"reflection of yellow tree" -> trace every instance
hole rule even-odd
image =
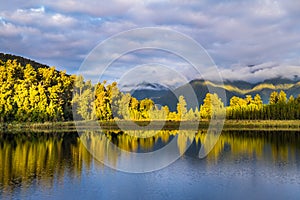
[[[107,143],[112,141],[119,148],[129,152],[137,152],[139,148],[149,151],[153,150],[154,145],[160,140],[164,143],[170,142],[170,136],[177,136],[177,144],[179,153],[183,155],[186,150],[188,144],[190,144],[194,141],[197,143],[205,144],[203,147],[205,152],[209,153],[207,159],[209,163],[214,163],[218,162],[222,154],[226,154],[226,148],[230,153],[229,155],[233,157],[240,155],[244,155],[250,158],[254,156],[258,159],[265,159],[265,155],[269,153],[264,150],[270,145],[270,155],[266,156],[272,158],[275,161],[279,159],[282,160],[287,160],[290,155],[288,154],[294,152],[290,147],[289,144],[284,143],[278,146],[279,141],[273,141],[269,138],[263,135],[254,135],[250,133],[233,132],[225,132],[217,139],[218,135],[214,134],[212,130],[208,135],[207,131],[199,130],[196,134],[192,131],[184,130],[177,130],[169,131],[165,130],[157,131],[127,131],[121,134],[116,135],[112,138],[112,133],[108,132],[105,137],[103,134],[102,137],[89,138],[90,141],[97,142],[91,147],[100,152],[99,155],[102,155],[101,159],[104,159],[106,155],[116,163],[118,158],[116,151],[107,149]],[[214,146],[214,140],[218,140]],[[137,137],[142,136],[144,137]]]
[[[178,135],[177,142],[178,148],[180,155],[183,155],[187,149],[189,144],[191,144],[194,140],[195,135],[193,131],[187,130],[180,130],[179,132],[178,130]]]
[[[53,136],[47,134],[43,135],[33,136],[20,134],[9,139],[0,138],[0,184],[6,187],[13,186],[16,184],[21,184],[24,190],[28,185],[27,183],[34,179],[38,178],[39,180],[39,184],[45,187],[52,187],[55,178],[59,179],[63,179],[66,169],[71,170],[73,175],[80,177],[82,170],[82,166],[85,165],[89,168],[92,162],[92,158],[77,137],[65,138]],[[39,178],[43,177],[43,179]]]
[[[278,147],[277,145],[272,145],[272,158],[275,160],[288,161],[289,155],[289,150],[288,146],[283,146],[279,148]],[[295,153],[293,150],[293,155],[295,155]]]
[[[82,142],[88,150],[97,160],[102,161],[106,160],[108,159],[110,163],[113,163],[115,167],[116,166],[118,155],[118,154],[114,146],[109,146],[110,141],[107,136],[103,133],[95,132],[91,131],[87,131],[83,134],[81,134],[80,138]]]
[[[71,175],[80,176],[84,167],[90,168],[93,163],[93,159],[90,154],[86,149],[84,145],[88,146],[90,151],[95,155],[98,160],[109,160],[112,164],[116,166],[120,155],[117,150],[117,147],[129,152],[136,152],[139,148],[151,151],[159,140],[165,143],[170,142],[170,138],[178,134],[177,143],[179,153],[183,155],[189,143],[195,142],[203,144],[207,135],[206,131],[200,131],[196,134],[191,131],[174,130],[172,131],[162,130],[154,132],[126,132],[121,134],[113,133],[102,133],[88,132],[82,134],[80,138],[71,136],[66,137],[52,136],[48,134],[40,134],[37,136],[30,136],[21,134],[8,139],[4,137],[0,137],[0,183],[5,188],[17,184],[21,184],[23,189],[26,190],[26,185],[34,179],[39,179],[39,184],[43,187],[51,187],[56,179],[63,179],[65,174],[66,170],[71,171]],[[240,155],[260,160],[287,161],[291,161],[296,159],[296,150],[300,148],[299,138],[291,132],[289,134],[281,135],[277,133],[268,132],[264,133],[246,132],[240,132],[223,132],[212,150],[211,150],[206,159],[209,164],[217,163],[222,156],[229,159],[235,159]],[[133,134],[151,135],[149,137],[139,138]],[[115,145],[109,146],[112,141]]]
[[[203,144],[203,151],[205,154],[205,155],[209,153],[210,156],[208,158],[211,160],[217,160],[220,152],[222,151],[224,143],[223,145],[223,143],[221,139],[220,141],[219,135],[216,130],[208,130],[205,135],[202,135],[201,140],[201,144]],[[217,143],[214,142],[217,141]]]
[[[290,158],[295,156],[295,150],[297,142],[292,143],[288,142],[296,139],[287,138],[292,136],[286,136],[284,137],[286,141],[273,141],[272,137],[268,137],[264,135],[253,134],[253,132],[249,133],[243,133],[239,132],[229,133],[224,132],[219,138],[214,147],[209,153],[206,160],[210,163],[216,163],[220,160],[221,154],[226,154],[225,149],[226,145],[230,150],[230,156],[236,157],[239,155],[243,155],[253,159],[254,155],[258,160],[267,159],[271,159],[275,161],[281,160],[286,161]],[[207,135],[207,131],[203,132],[199,131],[196,135],[195,141],[199,143],[203,144]],[[270,151],[264,151],[270,146]],[[277,136],[273,137],[277,139]]]
[[[115,140],[113,143],[123,150],[130,152],[135,152],[140,148],[148,151],[152,150],[155,144],[159,139],[164,143],[165,143],[169,142],[171,134],[172,135],[176,135],[178,131],[174,130],[170,131],[166,130],[128,130],[120,134],[120,133],[115,136]],[[110,141],[113,141],[112,136],[116,132],[112,131],[108,131],[109,132],[106,132],[107,139],[108,137]]]
[[[77,140],[76,143],[78,145],[72,145],[70,148],[71,152],[71,156],[73,159],[74,168],[78,171],[78,174],[80,174],[82,170],[82,168],[85,164],[89,169],[91,166],[93,157],[91,155],[87,150],[85,146],[81,143],[80,138],[75,139]]]
[[[166,131],[161,131],[162,133],[160,136],[160,137],[162,141],[162,142],[167,143],[170,139],[170,134]]]
[[[179,134],[177,140],[178,149],[181,156],[182,155],[185,153],[185,152],[187,144],[187,136],[183,134]]]

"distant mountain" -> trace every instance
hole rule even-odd
[[[250,83],[245,81],[237,80],[232,81],[228,80],[225,80],[224,83],[226,85],[231,85],[239,87],[241,89],[249,89],[253,88],[255,84]]]
[[[150,90],[169,90],[168,87],[164,86],[160,84],[156,83],[143,82],[139,84],[138,84],[136,88],[138,89],[136,90],[141,90],[145,89]]]
[[[37,69],[38,68],[49,68],[49,66],[44,64],[39,63],[35,61],[31,60],[30,59],[19,56],[8,54],[0,53],[0,60],[4,62],[6,62],[8,60],[16,60],[23,66],[27,66],[25,65],[30,64],[33,68]]]
[[[129,93],[130,92],[132,96],[139,100],[147,98],[151,99],[155,101],[159,98],[165,95],[169,92],[172,91],[167,87],[157,83],[152,83],[144,82],[134,86],[134,89],[130,89]],[[125,87],[126,89],[126,85],[122,87],[124,88]],[[133,87],[132,85],[131,87]]]
[[[224,90],[226,94],[226,99],[221,99],[229,106],[230,99],[234,96],[242,97],[243,98],[247,95],[252,95],[253,97],[257,94],[260,95],[264,103],[268,103],[270,94],[274,91],[278,91],[282,90],[285,91],[288,97],[292,95],[296,98],[300,93],[300,82],[295,81],[288,79],[284,79],[279,77],[277,78],[269,79],[262,82],[256,84],[252,84],[244,81],[225,81],[223,85],[214,83],[210,81],[198,80],[193,80],[188,84],[182,86],[178,88],[173,91],[163,91],[159,94],[156,90],[155,97],[156,98],[152,98],[157,104],[165,105],[169,106],[170,110],[176,110],[177,100],[177,96],[183,95],[188,103],[189,107],[195,107],[194,102],[188,102],[193,98],[189,88],[192,88],[195,92],[196,98],[197,96],[198,105],[201,105],[206,95],[209,91],[208,86],[213,90]],[[147,91],[147,94],[148,98],[151,97],[151,91]],[[141,92],[143,95],[146,91],[142,90],[139,90],[139,96]]]
[[[298,81],[293,80],[295,81],[286,78],[278,77],[276,78],[268,79],[264,81],[261,83],[257,83],[256,85],[262,84],[262,83],[269,84],[277,85],[284,84],[293,84],[297,82]]]

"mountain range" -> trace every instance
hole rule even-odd
[[[223,102],[228,105],[230,100],[233,96],[242,97],[249,95],[255,96],[256,94],[260,95],[264,103],[268,103],[270,94],[274,91],[278,91],[282,90],[286,92],[287,96],[288,97],[292,95],[296,98],[300,93],[300,82],[298,78],[293,80],[285,78],[279,77],[274,78],[265,80],[261,82],[255,83],[250,83],[245,81],[235,80],[231,81],[226,79],[223,84],[212,82],[214,81],[209,81],[198,79],[190,81],[189,83],[172,90],[165,86],[158,83],[143,82],[137,85],[128,91],[124,92],[130,92],[132,96],[140,100],[141,99],[149,98],[153,100],[156,104],[164,105],[168,105],[171,110],[176,110],[177,101],[177,96],[184,95],[189,107],[196,107],[195,102],[189,101],[196,96],[198,105],[202,104],[205,97],[208,92],[209,92],[208,87],[213,91],[224,90],[227,96],[222,98]],[[18,56],[8,54],[0,53],[0,59],[4,62],[10,59],[12,60],[16,59],[22,65],[31,64],[35,68],[44,67],[48,67],[47,65],[41,64],[32,60]],[[194,93],[191,92],[193,89]],[[127,86],[122,86],[125,88]]]
[[[187,103],[191,97],[190,90],[191,87],[194,91],[198,101],[198,105],[202,104],[204,99],[206,95],[209,92],[208,85],[211,91],[217,91],[224,90],[227,98],[221,100],[227,105],[229,104],[230,100],[233,96],[242,97],[243,99],[246,95],[250,95],[253,97],[257,94],[259,94],[265,104],[269,102],[270,95],[273,91],[277,91],[284,90],[288,97],[292,96],[297,97],[300,93],[300,81],[295,81],[288,79],[277,77],[278,78],[268,79],[262,82],[256,83],[255,84],[244,81],[226,81],[222,84],[215,83],[211,81],[199,80],[193,80],[186,84],[179,87],[174,90],[171,90],[167,88],[158,87],[156,90],[152,88],[150,89],[146,87],[142,89],[140,84],[139,89],[131,91],[132,96],[138,99],[148,98],[153,99],[156,104],[164,105],[168,105],[171,110],[175,110],[178,101],[176,96],[180,96],[181,95],[185,96]],[[192,103],[188,103],[189,106]],[[193,107],[193,105],[189,107]]]

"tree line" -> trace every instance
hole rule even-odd
[[[44,67],[38,68],[34,68],[29,64],[23,66],[15,60],[8,60],[5,62],[0,61],[0,122],[15,121],[26,122],[63,121],[72,120],[72,107],[71,103],[74,78],[75,77],[67,75],[64,71],[57,71],[54,67],[50,68]]]
[[[300,94],[296,99],[291,95],[288,99],[285,92],[281,90],[280,92],[274,91],[270,94],[269,100],[269,104],[263,104],[261,97],[257,94],[253,99],[251,95],[246,95],[246,98],[234,97],[230,98],[230,105],[225,109],[227,110],[226,114],[227,119],[235,119],[240,120],[238,119],[244,120],[242,119],[251,120],[291,120],[300,119]]]
[[[58,71],[53,67],[43,67],[35,68],[28,64],[23,66],[15,60],[8,60],[4,62],[0,61],[0,122],[9,122],[13,121],[20,122],[70,121],[75,120],[146,120],[167,120],[171,121],[190,120],[207,120],[215,118],[226,111],[226,118],[239,120],[270,119],[300,119],[300,94],[296,99],[292,96],[288,99],[284,91],[277,92],[273,92],[270,96],[269,104],[263,104],[261,97],[258,94],[253,97],[247,94],[245,98],[233,97],[230,100],[230,105],[226,107],[217,94],[213,94],[207,93],[202,105],[194,109],[187,109],[187,104],[183,96],[179,97],[176,111],[172,111],[166,106],[158,106],[150,99],[138,100],[128,93],[124,93],[119,90],[116,82],[109,84],[105,81],[94,85],[89,81],[84,81],[83,76],[67,75],[65,71]]]

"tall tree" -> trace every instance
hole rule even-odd
[[[216,93],[213,94],[207,93],[205,98],[203,102],[204,102],[202,106],[201,104],[200,111],[200,115],[202,119],[216,119],[217,117],[218,116],[223,115],[225,112],[224,108],[224,104],[221,99],[220,99]]]
[[[271,93],[269,100],[269,104],[272,104],[270,105],[275,104],[278,102],[278,92],[275,91]]]
[[[179,96],[179,98],[177,106],[177,112],[179,121],[181,119],[186,119],[187,109],[187,104],[185,100],[184,96]]]

